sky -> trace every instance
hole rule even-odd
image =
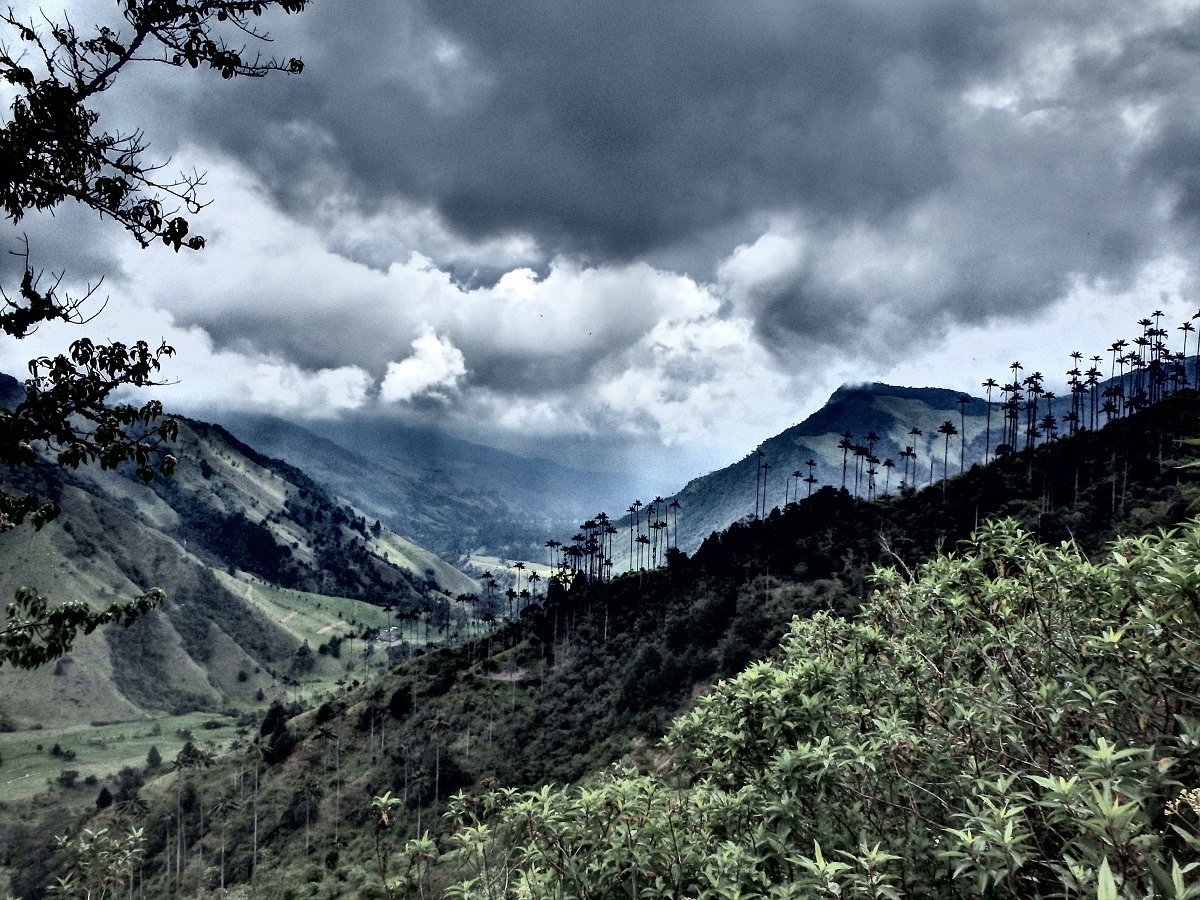
[[[192,223],[208,240],[202,253],[142,250],[110,223],[66,206],[0,228],[10,251],[27,236],[37,265],[77,286],[101,279],[108,304],[86,330],[108,340],[164,339],[178,350],[157,393],[176,411],[215,418],[228,409],[269,411],[301,421],[389,417],[511,450],[605,468],[637,467],[673,490],[695,475],[726,465],[818,408],[841,383],[875,381],[981,392],[980,381],[1003,378],[1012,360],[1062,382],[1073,350],[1106,357],[1110,343],[1141,332],[1134,322],[1160,309],[1175,341],[1200,304],[1200,1],[746,0],[424,2],[317,0],[300,16],[265,15],[272,53],[304,59],[303,75],[222,81],[218,75],[149,64],[127,70],[97,108],[108,128],[141,128],[163,172],[204,172],[210,205]],[[80,330],[49,329],[0,349],[0,369],[17,373],[32,355],[59,352]],[[77,0],[66,7],[75,26],[118,21],[116,0]],[[12,284],[12,259],[0,262],[4,284]],[[63,0],[41,4],[54,18]]]

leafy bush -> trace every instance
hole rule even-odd
[[[736,897],[1193,896],[1200,832],[1200,524],[1155,537],[1120,540],[1101,564],[1089,563],[1072,545],[1044,548],[1010,521],[984,528],[959,554],[939,558],[910,578],[895,570],[876,570],[873,595],[854,621],[823,614],[795,622],[777,655],[718,685],[693,711],[676,722],[665,741],[674,763],[664,775],[618,768],[592,786],[520,793],[508,789],[455,798],[453,849],[441,863],[460,878],[449,895],[466,898],[510,892],[534,897],[637,896]]]

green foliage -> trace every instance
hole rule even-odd
[[[289,729],[287,723],[288,713],[279,701],[275,701],[271,705],[259,729],[261,757],[267,765],[275,765],[285,760],[295,748],[298,739]]]
[[[853,622],[825,614],[794,623],[775,660],[757,663],[718,687],[673,726],[665,742],[674,764],[664,776],[617,769],[590,787],[458,796],[452,811],[456,827],[445,865],[457,872],[451,896],[593,897],[598,896],[750,897],[827,896],[883,897],[1038,896],[1185,897],[1197,892],[1188,875],[1200,857],[1200,695],[1200,525],[1116,543],[1102,564],[1090,564],[1071,544],[1046,549],[1009,521],[984,528],[960,553],[940,558],[909,578],[894,570],[877,570],[873,596]]]
[[[108,829],[103,828],[96,831],[86,830],[76,839],[63,836],[57,837],[58,851],[68,859],[67,872],[48,888],[48,894],[53,897],[99,899],[118,897],[131,881],[135,870],[143,855],[144,836],[141,828],[134,828],[123,834],[110,833]]]
[[[31,587],[18,590],[14,601],[6,607],[4,627],[0,631],[0,664],[6,662],[18,668],[34,668],[56,659],[69,652],[79,634],[89,634],[99,626],[118,621],[127,627],[139,616],[161,605],[166,600],[162,590],[153,589],[129,601],[113,603],[104,609],[96,610],[86,603],[79,601],[52,606]]]

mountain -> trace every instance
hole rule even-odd
[[[385,420],[355,419],[303,427],[276,417],[232,413],[221,419],[230,431],[264,452],[295,465],[396,532],[449,560],[458,561],[475,552],[527,560],[552,535],[613,502],[633,479],[622,473],[581,471],[546,460],[524,457]]]
[[[217,426],[184,419],[174,450],[180,461],[175,476],[145,485],[123,472],[84,467],[72,473],[52,467],[9,475],[18,487],[59,501],[63,515],[39,532],[24,527],[0,536],[0,597],[28,583],[52,599],[82,599],[105,603],[159,586],[167,592],[168,604],[126,629],[111,627],[84,638],[60,664],[29,673],[0,668],[0,722],[10,728],[138,719],[147,716],[261,703],[301,676],[336,678],[345,667],[316,652],[318,645],[396,622],[389,609],[431,608],[446,621],[450,595],[477,589],[473,581],[446,563],[357,512],[294,467],[262,455]]]
[[[913,388],[874,383],[839,387],[823,407],[798,424],[769,439],[754,452],[724,468],[692,480],[677,494],[664,498],[666,505],[678,501],[678,536],[674,531],[675,513],[671,513],[671,537],[685,553],[694,551],[706,537],[753,513],[756,496],[756,477],[760,460],[770,466],[766,479],[766,508],[783,507],[785,503],[807,495],[810,487],[801,480],[811,473],[816,479],[813,490],[822,485],[842,486],[843,463],[846,459],[846,489],[865,498],[868,488],[864,465],[856,484],[856,458],[852,450],[845,455],[838,445],[847,431],[855,444],[865,445],[869,432],[878,436],[871,449],[879,460],[891,459],[895,464],[889,475],[883,465],[877,466],[876,493],[896,493],[905,477],[919,488],[929,484],[931,462],[934,482],[941,479],[944,468],[952,475],[982,460],[988,437],[988,402],[971,396],[965,404],[958,403],[962,393],[942,388]],[[619,572],[628,566],[630,515],[615,522],[619,535],[615,540],[614,566]],[[996,447],[1000,414],[998,404],[992,404],[990,448]],[[947,442],[937,429],[949,420],[959,432]],[[911,445],[916,453],[916,466],[906,467],[901,452]],[[909,434],[915,427],[923,433],[919,436]],[[805,465],[811,459],[816,467]],[[801,472],[800,480],[791,474]]]

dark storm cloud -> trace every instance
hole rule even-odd
[[[378,1],[315,8],[302,16],[307,72],[303,78],[245,95],[266,127],[252,129],[214,108],[210,126],[243,155],[264,151],[276,189],[302,204],[315,162],[349,172],[364,201],[393,193],[432,205],[458,229],[472,236],[517,231],[534,234],[548,252],[584,252],[596,259],[629,258],[684,241],[692,234],[769,210],[798,206],[829,215],[884,215],[935,188],[955,171],[943,143],[945,96],[960,89],[964,75],[994,65],[1004,51],[990,16],[974,7],[948,2],[905,3],[903,10],[874,3],[610,3],[569,5],[544,2],[430,4],[414,8]],[[285,125],[315,124],[316,140]]]
[[[65,205],[51,213],[33,211],[17,223],[3,222],[0,226],[0,285],[15,296],[26,264],[41,276],[40,285],[43,289],[61,277],[61,285],[78,296],[90,285],[97,288],[95,307],[108,289],[114,286],[114,278],[121,270],[112,244],[124,238],[119,229],[101,221],[95,213],[77,206]]]

